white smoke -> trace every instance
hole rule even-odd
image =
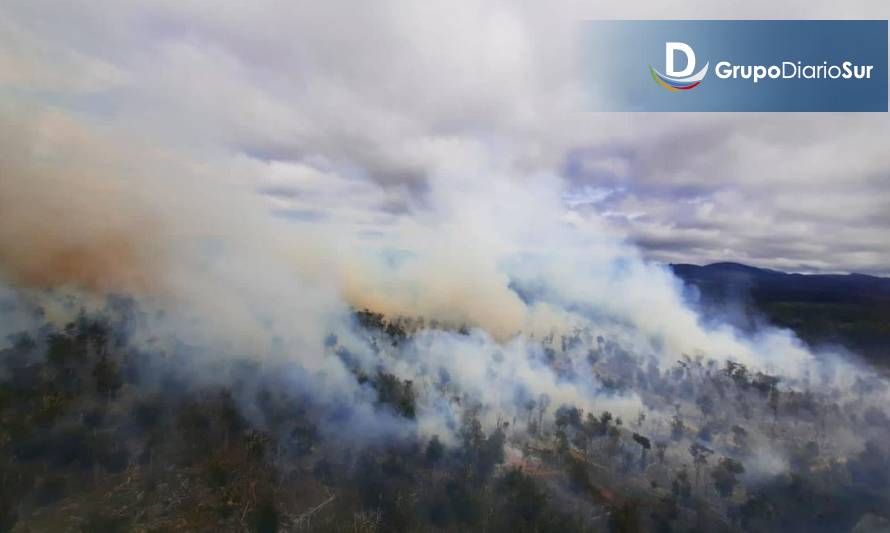
[[[104,16],[129,28],[131,11],[117,5],[94,6],[80,16],[103,40],[103,62],[59,50],[95,48],[61,27],[55,34],[37,26],[28,8],[12,9],[2,27],[15,26],[0,42],[31,52],[25,65],[5,51],[0,58],[14,65],[22,105],[5,106],[0,123],[0,271],[9,285],[33,291],[72,291],[97,297],[118,292],[134,296],[149,315],[133,332],[133,342],[151,354],[180,341],[195,348],[194,378],[217,379],[202,363],[245,357],[271,364],[290,360],[305,369],[293,386],[311,388],[321,403],[355,399],[356,409],[368,414],[372,395],[324,345],[332,332],[372,373],[377,367],[414,382],[420,396],[417,426],[423,434],[452,434],[460,409],[449,395],[466,395],[483,405],[486,421],[525,416],[514,400],[518,390],[532,399],[547,394],[553,409],[569,403],[590,411],[611,410],[628,420],[644,407],[637,394],[607,392],[585,365],[585,353],[567,353],[579,375],[567,379],[544,361],[540,339],[583,330],[616,342],[636,358],[655,358],[664,369],[685,355],[740,362],[799,382],[817,373],[815,357],[789,332],[769,328],[749,337],[715,320],[704,321],[684,303],[679,282],[662,266],[646,261],[626,235],[593,211],[564,200],[573,192],[559,170],[568,152],[586,140],[632,135],[638,128],[591,114],[577,118],[581,91],[572,76],[571,39],[541,40],[542,31],[566,35],[575,19],[558,21],[537,12],[515,12],[505,5],[479,6],[458,15],[447,5],[362,8],[371,19],[355,18],[357,41],[304,26],[337,15],[337,9],[301,4],[292,20],[279,19],[260,7],[205,16],[190,8],[138,12],[150,23],[120,34],[97,22]],[[363,308],[469,328],[469,336],[435,329],[420,332],[405,351],[381,357],[353,330],[351,312]],[[48,73],[56,66],[89,76],[89,82],[70,88]],[[87,97],[81,108],[40,97],[40,90]],[[447,394],[436,388],[441,369],[453,380]],[[847,384],[856,374],[839,366],[834,381]],[[61,309],[50,317],[62,324],[76,309]],[[403,431],[401,423],[389,421],[375,427]],[[653,136],[671,130],[661,121]],[[268,28],[245,34],[243,26]],[[434,92],[424,74],[438,83]]]

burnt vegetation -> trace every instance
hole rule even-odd
[[[79,317],[60,329],[47,322],[16,334],[0,357],[0,531],[356,531],[621,531],[849,531],[864,521],[879,522],[890,505],[890,456],[887,445],[890,423],[884,407],[871,400],[885,390],[882,380],[859,380],[850,393],[811,383],[785,383],[782,377],[732,362],[721,364],[702,355],[684,357],[664,369],[652,358],[632,355],[614,343],[585,330],[542,339],[537,357],[564,379],[595,379],[604,398],[635,392],[645,406],[630,418],[597,408],[595,396],[587,406],[556,405],[550,396],[516,392],[513,412],[493,413],[430,367],[430,386],[398,377],[385,359],[399,357],[421,330],[446,327],[416,319],[393,319],[365,310],[354,313],[354,332],[381,360],[376,371],[368,371],[334,334],[325,340],[325,357],[339,358],[372,400],[371,411],[413,430],[370,440],[352,432],[354,398],[323,404],[287,376],[304,374],[295,362],[261,362],[249,357],[222,362],[212,371],[229,377],[217,380],[194,378],[189,350],[175,347],[154,351],[134,347],[126,334],[137,310],[131,306]],[[425,435],[417,429],[425,387],[458,406],[461,416],[448,435]],[[847,445],[851,434],[863,440],[865,448]],[[454,326],[454,335],[466,335],[466,328]]]

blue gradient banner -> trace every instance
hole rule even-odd
[[[663,21],[584,21],[580,32],[582,77],[588,91],[587,109],[594,111],[764,111],[886,112],[888,108],[888,23],[884,20],[721,20]]]

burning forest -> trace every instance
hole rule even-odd
[[[236,531],[479,532],[870,532],[890,528],[890,384],[886,375],[884,311],[848,307],[884,299],[886,186],[867,189],[887,173],[886,117],[674,118],[584,114],[568,48],[571,20],[544,9],[494,2],[454,10],[450,3],[384,3],[374,7],[302,3],[210,8],[89,2],[81,9],[30,2],[0,7],[0,455],[0,532]],[[862,293],[831,309],[831,327],[863,342],[871,359],[821,333],[833,295],[806,303],[815,323],[773,295],[800,277],[763,270],[760,299],[771,304],[769,317],[748,311],[740,321],[734,291],[725,291],[726,306],[703,305],[710,272],[682,264],[735,260],[796,272],[869,272],[854,279]],[[838,193],[829,178],[841,174],[860,180],[863,197]],[[876,233],[857,229],[851,218],[874,221]],[[676,277],[675,270],[703,282],[703,291]]]
[[[152,531],[171,530],[346,531],[438,530],[717,531],[839,531],[879,518],[890,487],[885,380],[854,373],[844,376],[819,362],[801,376],[790,377],[703,354],[683,354],[671,363],[635,353],[586,326],[565,334],[498,343],[481,331],[365,311],[353,312],[344,330],[325,337],[321,356],[343,370],[351,387],[344,390],[290,358],[213,358],[185,341],[152,347],[135,345],[133,331],[153,319],[131,299],[116,297],[88,313],[73,298],[57,305],[72,306],[76,318],[60,327],[47,320],[44,306],[27,307],[35,326],[13,335],[3,354],[4,527],[16,530]],[[35,301],[59,296],[41,293]]]

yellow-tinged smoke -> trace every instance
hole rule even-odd
[[[121,147],[115,147],[106,139],[61,113],[50,111],[33,111],[28,113],[0,107],[0,258],[0,271],[7,280],[26,287],[69,287],[100,291],[125,291],[136,295],[156,289],[157,271],[166,251],[160,236],[162,221],[143,202],[134,192],[132,182],[128,181]]]

